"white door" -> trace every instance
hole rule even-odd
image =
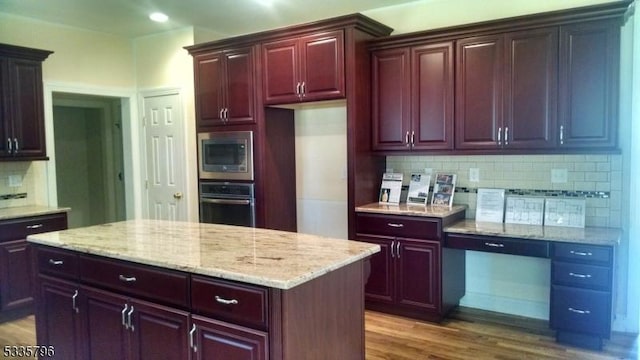
[[[143,100],[146,153],[146,166],[147,178],[146,185],[148,218],[163,220],[177,220],[186,221],[187,217],[185,200],[186,180],[186,156],[182,114],[181,110],[180,95],[175,93],[155,96],[144,96]]]

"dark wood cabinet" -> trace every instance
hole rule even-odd
[[[476,150],[515,149],[550,149],[555,147],[555,138],[557,99],[557,58],[558,36],[557,28],[544,28],[531,30],[461,39],[457,43],[456,125],[456,148]]]
[[[411,216],[386,215],[365,213],[358,213],[356,225],[357,231],[357,240],[379,244],[382,250],[371,257],[371,272],[365,287],[365,299],[367,308],[433,321],[439,321],[456,305],[464,293],[464,287],[459,291],[460,284],[455,282],[464,276],[464,252],[452,250],[445,254],[442,248],[442,221],[449,222],[450,218],[445,219]],[[444,270],[450,282],[444,291],[442,280]]]
[[[267,332],[252,329],[212,319],[197,316],[193,316],[192,322],[193,340],[192,344],[193,358],[198,360],[215,359],[244,360],[264,360],[269,359],[268,340]]]
[[[618,97],[620,42],[619,20],[606,20],[564,25],[560,27],[560,50],[559,127],[559,148],[576,149],[613,149],[617,148],[618,126]]]
[[[0,43],[0,160],[40,160],[47,159],[46,154],[44,128],[44,113],[42,79],[42,62],[53,52],[8,45]]]
[[[198,54],[194,56],[196,114],[198,130],[203,130],[210,126],[238,124],[250,124],[255,123],[255,88],[256,64],[254,56],[254,48],[251,46],[241,47],[214,51],[214,52]]]
[[[266,42],[262,45],[264,88],[264,103],[270,105],[292,103],[303,101],[315,101],[341,98],[345,97],[345,81],[344,34],[342,30],[336,30]]]
[[[372,52],[372,88],[373,146],[374,150],[453,150],[453,93],[454,87],[453,42],[419,45],[411,48],[385,49]]]

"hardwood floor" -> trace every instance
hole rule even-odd
[[[638,340],[636,336],[614,333],[611,340],[607,342],[602,352],[584,350],[555,343],[552,331],[548,329],[546,322],[465,308],[452,313],[450,318],[440,324],[436,324],[369,311],[365,313],[366,345],[366,359],[371,360],[474,359],[498,359],[502,360],[515,359],[577,359],[594,360],[615,359],[638,360]],[[34,317],[30,316],[14,321],[0,324],[0,349],[6,345],[35,345]]]

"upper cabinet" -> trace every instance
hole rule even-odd
[[[344,34],[342,30],[336,30],[266,42],[262,45],[263,67],[264,104],[284,104],[305,101],[314,101],[344,98],[345,94]]]
[[[372,52],[372,92],[373,146],[374,150],[453,150],[453,93],[454,87],[453,42],[446,42],[394,49],[385,49]]]
[[[195,90],[196,114],[198,129],[221,125],[236,124],[251,124],[255,122],[255,80],[256,72],[254,47],[248,46],[202,53],[194,56]]]
[[[630,0],[612,3],[403,35],[373,41],[369,46],[372,59],[372,147],[378,151],[413,151],[469,154],[599,152],[617,151],[620,30]],[[455,52],[450,48],[448,44],[454,44]]]
[[[8,45],[0,44],[0,160],[46,160],[43,101],[42,72],[42,62],[53,52]]]

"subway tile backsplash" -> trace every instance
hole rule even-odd
[[[604,226],[619,227],[622,202],[622,155],[599,155],[522,155],[426,156],[387,156],[387,168],[404,174],[407,182],[412,172],[422,172],[426,167],[436,172],[451,172],[457,174],[457,187],[463,190],[455,193],[454,203],[468,205],[467,218],[475,218],[476,192],[477,188],[506,188],[508,193],[532,191],[538,191],[544,196],[586,197],[586,217],[585,221],[587,226]],[[553,169],[567,170],[567,182],[552,182],[551,174]],[[479,182],[469,182],[469,171],[472,167],[479,169]]]
[[[32,198],[28,194],[33,193],[34,179],[33,180],[34,175],[31,169],[31,162],[0,162],[0,208],[14,207],[18,206],[33,205]],[[20,186],[10,186],[9,176],[15,176],[19,177],[22,183]]]

